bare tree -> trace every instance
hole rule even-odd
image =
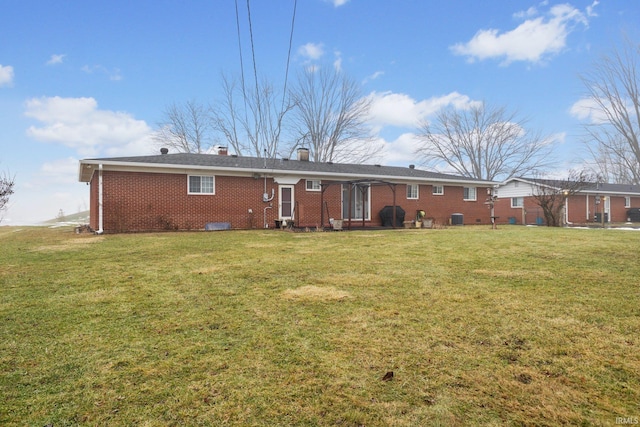
[[[566,203],[568,198],[582,190],[595,180],[592,174],[582,171],[571,170],[566,179],[534,179],[533,197],[536,203],[542,210],[547,226],[552,226],[557,227],[563,225],[564,221],[563,215],[565,211]]]
[[[629,145],[619,138],[617,142],[613,142],[606,146],[602,144],[586,144],[593,160],[592,171],[602,177],[604,183],[605,182],[635,184],[638,168],[635,158],[631,152]]]
[[[252,155],[258,157],[274,158],[281,148],[281,136],[284,126],[284,119],[292,107],[288,100],[276,91],[273,85],[264,79],[257,87],[246,87],[244,82],[239,83],[235,80],[222,75],[222,84],[223,100],[211,108],[212,124],[214,129],[238,155]]]
[[[590,114],[591,122],[586,125],[586,129],[596,147],[589,143],[592,155],[602,174],[609,180],[614,180],[619,183],[640,184],[640,83],[638,71],[640,64],[640,45],[627,38],[621,48],[615,48],[608,54],[602,56],[594,65],[591,71],[580,77],[586,88],[588,98],[594,106]]]
[[[464,176],[485,180],[506,179],[514,176],[531,174],[552,165],[550,140],[544,137],[538,132],[526,128],[527,121],[518,117],[517,113],[508,111],[505,107],[492,107],[483,102],[463,110],[451,108],[440,110],[432,124],[426,121],[421,124],[418,137],[421,141],[416,153],[421,157],[424,163],[436,168],[440,165],[445,165]]]
[[[214,143],[212,131],[211,121],[206,107],[192,100],[180,105],[174,103],[165,108],[163,115],[163,119],[153,137],[157,144],[161,146],[174,149],[176,151],[186,153],[203,153],[208,151],[213,147]]]
[[[7,172],[3,172],[0,176],[0,213],[2,213],[8,206],[9,201],[12,194],[14,194],[15,178],[16,177],[10,176]],[[0,215],[0,223],[2,219]]]
[[[311,159],[316,162],[339,161],[361,162],[369,160],[379,153],[382,147],[376,144],[366,123],[371,103],[370,99],[362,95],[357,84],[344,74],[333,68],[316,68],[308,67],[299,75],[297,81],[291,92],[295,107],[293,128],[297,138],[292,150],[298,145],[309,148]]]

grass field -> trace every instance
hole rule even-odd
[[[20,426],[121,425],[159,426],[184,425],[312,426],[549,425],[614,425],[622,419],[640,419],[640,233],[635,231],[558,229],[505,226],[497,230],[468,226],[436,230],[365,231],[334,233],[293,233],[273,230],[113,235],[76,235],[69,229],[0,227],[0,425]],[[392,380],[381,380],[391,370]]]

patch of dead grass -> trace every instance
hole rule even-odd
[[[283,292],[283,298],[290,300],[313,301],[335,301],[350,298],[350,294],[347,292],[339,290],[333,287],[321,287],[310,285],[292,289],[288,289]]]
[[[80,237],[66,240],[60,243],[51,245],[45,245],[34,248],[34,251],[44,251],[42,252],[51,251],[63,251],[80,247],[91,244],[98,243],[104,241],[105,237],[103,236],[91,236],[87,237]]]
[[[554,277],[553,273],[549,271],[541,270],[496,270],[480,269],[476,269],[472,272],[475,274],[491,277],[498,278],[518,278],[533,277],[549,279]]]

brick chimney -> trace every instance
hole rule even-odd
[[[302,147],[297,149],[297,157],[298,161],[309,161],[309,149],[307,148],[302,148]]]
[[[218,152],[217,154],[221,156],[227,156],[228,154],[228,148],[225,146],[221,146],[218,148]]]

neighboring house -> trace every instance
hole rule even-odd
[[[640,208],[640,186],[635,185],[596,183],[587,183],[584,187],[564,200],[563,224],[577,224],[602,223],[604,213],[604,222],[626,222],[630,220],[638,221],[633,214],[629,216],[633,208]],[[552,191],[563,192],[562,181],[530,179],[522,178],[512,178],[500,184],[496,191],[497,199],[495,206],[495,214],[498,218],[497,223],[528,224],[544,225],[544,214],[533,196],[541,186],[547,187]]]
[[[90,226],[98,232],[119,232],[204,229],[207,224],[221,224],[238,229],[275,227],[277,221],[286,221],[298,227],[328,227],[331,220],[343,219],[345,228],[382,226],[380,211],[388,205],[404,209],[406,221],[415,219],[417,211],[423,210],[435,223],[447,224],[455,214],[455,223],[476,224],[490,224],[490,211],[485,203],[487,192],[496,183],[417,169],[412,165],[407,167],[309,162],[307,149],[298,150],[298,159],[267,159],[226,155],[226,149],[217,155],[180,153],[170,154],[163,148],[162,154],[146,156],[86,159],[80,161],[79,180],[90,185]]]

